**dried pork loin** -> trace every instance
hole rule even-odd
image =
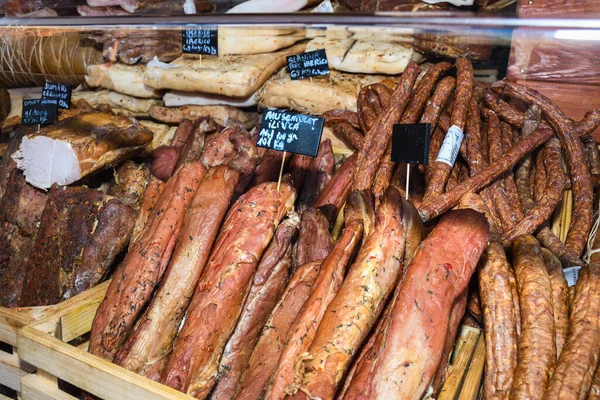
[[[54,185],[51,189],[41,219],[40,225],[26,270],[20,306],[34,306],[54,304],[82,292],[98,283],[106,274],[116,256],[124,249],[128,242],[133,229],[135,212],[132,208],[116,198],[106,195],[99,191],[82,187],[61,187]]]
[[[68,185],[98,170],[115,165],[137,153],[152,140],[152,133],[136,124],[127,118],[99,112],[90,112],[63,121],[51,126],[46,127],[35,133],[26,135],[23,139],[18,151],[12,157],[17,163],[17,167],[23,170],[28,183],[43,189],[48,189],[55,183],[62,185]]]
[[[21,171],[13,169],[7,183],[5,196],[0,199],[0,307],[16,307],[22,290],[24,274],[28,256],[31,252],[38,226],[47,198],[45,193],[27,184]]]

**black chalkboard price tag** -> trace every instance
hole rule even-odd
[[[430,133],[430,124],[395,124],[393,128],[391,161],[398,162],[413,164],[428,164]]]
[[[257,137],[257,146],[274,150],[306,155],[311,156],[317,155],[324,124],[324,119],[320,117],[316,117],[279,110],[266,110],[263,114]]]
[[[72,89],[71,85],[65,84],[55,83],[49,82],[45,82],[43,89],[42,95],[42,99],[56,99],[58,102],[58,107],[62,109],[69,109],[71,104],[71,97]]]
[[[325,49],[320,49],[318,50],[302,53],[287,57],[287,61],[291,80],[298,80],[313,77],[329,75],[330,71],[327,57]]]
[[[23,100],[22,109],[22,125],[48,125],[56,122],[58,118],[58,101],[55,99],[34,99],[30,100]]]
[[[218,30],[215,28],[187,28],[182,30],[182,47],[183,53],[194,54],[218,55]]]

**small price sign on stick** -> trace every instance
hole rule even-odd
[[[316,156],[318,151],[324,124],[323,118],[274,109],[269,109],[263,113],[257,136],[257,146],[274,150],[284,152],[278,182],[278,191],[280,185],[285,159],[287,152],[312,156]]]
[[[72,89],[71,85],[66,84],[47,82],[46,80],[43,90],[42,95],[42,99],[52,99],[57,100],[59,108],[64,109],[69,109],[71,105],[71,101]]]
[[[38,130],[40,125],[47,125],[55,123],[58,118],[58,100],[54,99],[33,99],[29,100],[23,100],[22,107],[22,125],[38,125]]]
[[[396,162],[401,162],[407,164],[405,195],[407,200],[409,196],[410,170],[410,164],[428,164],[428,161],[431,124],[395,124],[393,128],[391,161]]]

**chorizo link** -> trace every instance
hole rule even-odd
[[[483,169],[480,173],[461,183],[453,190],[424,202],[419,208],[419,212],[424,222],[436,217],[445,212],[455,205],[465,193],[479,190],[486,186],[512,167],[525,155],[541,145],[554,136],[552,130],[539,130],[531,135],[523,139],[507,153],[498,162],[494,163]]]
[[[115,273],[104,298],[97,311],[92,325],[90,337],[90,353],[111,361],[122,346],[140,313],[146,305],[165,271],[181,229],[185,213],[206,171],[200,162],[192,162],[181,167],[168,181],[149,217],[146,228],[127,254]]]
[[[519,340],[519,356],[510,399],[541,399],[548,385],[556,364],[556,348],[552,298],[552,289],[549,276],[544,265],[540,246],[533,236],[524,235],[515,239],[513,243],[513,255],[515,272],[520,301],[521,319],[521,334]]]
[[[575,289],[575,296],[569,320],[569,327],[565,344],[559,358],[544,398],[549,400],[562,398],[577,399],[583,400],[588,398],[594,375],[597,368],[600,352],[600,318],[598,318],[600,311],[600,267],[598,254],[594,254],[590,263],[581,270]],[[596,239],[593,247],[598,248],[598,239]]]
[[[485,102],[488,107],[498,114],[499,117],[512,125],[516,127],[522,127],[525,117],[522,112],[504,101],[497,95],[488,89],[484,95]],[[600,110],[596,109],[586,113],[584,117],[581,121],[573,123],[573,127],[572,134],[576,136],[584,136],[589,135],[600,126]],[[541,123],[539,128],[547,128],[549,127],[546,123]],[[491,89],[494,89],[493,84]]]
[[[470,176],[473,176],[483,169],[488,164],[489,158],[487,142],[487,130],[484,138],[482,134],[482,124],[479,107],[475,99],[470,100],[465,129],[467,159],[469,167]],[[494,204],[492,192],[490,188],[483,188],[480,193],[481,198],[485,204],[490,215],[486,214],[491,227],[490,234],[494,241],[497,239],[501,229],[501,223]]]
[[[510,204],[512,204],[516,219],[519,221],[523,218],[523,214],[521,208],[517,189],[513,169],[509,169],[505,175],[503,182],[503,186]],[[512,141],[513,132],[511,126],[503,121],[501,127],[502,135],[501,135],[503,154],[510,150],[513,146]]]
[[[377,101],[377,106],[382,107],[385,109],[389,105],[391,97],[391,91],[387,86],[380,84],[374,84],[366,86],[361,89],[358,95],[357,100],[358,119],[360,127],[365,134],[371,129],[376,122],[377,118],[377,113],[374,108],[372,103]],[[376,93],[377,97],[373,95]]]
[[[536,91],[512,82],[504,81],[491,85],[494,90],[506,90],[507,94],[511,95],[528,103],[538,104],[550,124],[554,128],[562,146],[565,150],[568,165],[572,178],[572,186],[574,201],[572,222],[567,234],[566,245],[580,255],[584,248],[592,225],[593,201],[593,191],[589,169],[587,163],[581,161],[585,159],[582,142],[572,134],[575,124],[565,116],[558,106]]]
[[[536,236],[540,243],[558,257],[562,264],[567,265],[583,265],[583,263],[573,251],[564,245],[549,227],[547,222],[544,222],[538,232]],[[531,154],[527,154],[518,165],[515,176],[521,206],[524,214],[528,215],[535,205],[533,198],[532,186],[530,185],[529,178],[532,167],[532,158]],[[538,129],[541,113],[538,105],[531,105],[525,113],[523,125],[521,131],[522,138],[534,132]]]
[[[348,122],[346,121],[341,121],[332,125],[331,128],[334,134],[339,137],[348,142],[353,147],[358,150],[360,150],[362,146],[364,138],[361,133]]]
[[[526,217],[521,220],[516,226],[505,232],[502,237],[502,241],[505,246],[509,245],[515,237],[525,234],[531,234],[550,217],[562,199],[562,194],[566,183],[567,177],[563,170],[560,144],[557,139],[551,139],[546,145],[543,152],[539,152],[543,155],[540,161],[544,165],[543,169],[547,171],[547,178],[545,184],[545,192],[542,199],[534,205]],[[542,169],[542,164],[536,170]]]
[[[456,62],[457,74],[455,95],[451,118],[451,125],[456,127],[463,131],[465,127],[467,112],[471,97],[473,85],[473,67],[470,61],[465,58],[459,58]],[[444,188],[451,170],[452,166],[440,161],[434,161],[432,165],[433,170],[430,181],[426,189],[424,200],[425,202],[432,197],[443,193]]]
[[[598,143],[596,141],[592,136],[587,135],[580,138],[584,146],[590,168],[590,174],[600,174],[600,151],[598,147]]]
[[[321,114],[321,116],[325,121],[326,126],[330,127],[336,124],[336,123],[344,121],[350,123],[355,129],[360,129],[360,125],[358,115],[356,112],[350,110],[342,109],[332,109]]]
[[[354,176],[353,190],[357,190],[370,189],[379,164],[386,150],[392,135],[392,126],[398,122],[409,100],[415,80],[420,72],[420,69],[416,63],[410,62],[402,74],[398,84],[393,93],[391,98],[389,107],[381,114],[378,117],[372,128],[368,130],[363,143],[363,146],[359,152],[356,172]]]
[[[351,188],[353,175],[355,171],[357,158],[356,152],[345,160],[335,173],[332,178],[323,189],[313,204],[314,208],[320,209],[330,222],[330,224],[334,222],[339,211],[345,203]]]
[[[412,97],[400,121],[400,124],[409,124],[416,123],[423,112],[426,102],[428,107],[433,108],[428,112],[428,116],[432,119],[429,123],[433,123],[433,119],[437,119],[437,117],[430,114],[433,113],[438,114],[452,91],[446,92],[448,81],[445,82],[440,90],[444,92],[438,94],[438,96],[443,94],[447,98],[441,99],[435,96],[435,92],[430,100],[430,94],[441,75],[452,69],[452,64],[447,62],[440,62],[433,65],[425,74],[416,86]],[[455,79],[451,79],[452,84]],[[434,109],[439,106],[439,109]]]
[[[542,248],[542,256],[549,275],[552,289],[553,307],[553,311],[555,326],[555,331],[557,358],[558,359],[565,343],[568,327],[568,309],[569,295],[568,284],[565,277],[561,263],[549,250]]]
[[[463,195],[460,200],[457,206],[457,209],[464,209],[469,208],[484,214],[490,226],[489,237],[490,235],[490,240],[498,240],[500,233],[500,229],[499,224],[495,218],[492,215],[491,211],[485,202],[480,194],[472,193],[468,192]]]
[[[483,310],[485,338],[486,360],[484,384],[483,383],[484,396],[485,400],[498,399],[508,399],[512,385],[517,364],[517,349],[518,339],[516,327],[515,312],[510,280],[511,268],[507,260],[503,247],[497,242],[491,242],[484,253],[483,261],[479,268],[479,288]]]
[[[513,228],[518,221],[514,205],[510,203],[502,184],[502,180],[498,179],[490,184],[490,190],[493,195],[493,200],[497,211],[503,226],[504,231]],[[502,158],[503,151],[501,139],[501,131],[499,119],[494,112],[488,109],[484,109],[483,113],[486,117],[488,121],[488,130],[489,154],[490,164],[497,162]]]
[[[546,167],[544,161],[544,149],[540,149],[536,156],[535,169],[535,173],[533,176],[533,182],[534,202],[539,203],[541,202],[547,187],[547,174]],[[546,145],[553,141],[551,139]]]
[[[419,123],[429,123],[431,126],[431,136],[429,154],[429,163],[427,166],[427,176],[430,177],[432,171],[430,167],[440,150],[444,137],[444,133],[441,129],[437,127],[438,120],[446,104],[456,85],[456,80],[452,77],[444,77],[437,85],[432,96],[427,102]]]
[[[186,315],[186,320],[178,336],[162,376],[162,383],[198,398],[206,398],[215,383],[219,361],[226,342],[232,331],[242,310],[243,303],[260,257],[272,238],[275,229],[285,214],[292,209],[296,196],[295,190],[290,184],[282,183],[278,191],[276,183],[268,182],[254,187],[237,200],[230,210],[223,224],[201,278],[198,283]]]

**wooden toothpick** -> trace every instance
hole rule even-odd
[[[277,191],[281,190],[280,189],[281,180],[285,162],[286,153],[284,150],[283,155],[280,170],[277,185]]]
[[[408,163],[407,162],[406,178],[405,195],[405,199],[408,200],[409,198],[409,190],[410,172],[410,164]]]

